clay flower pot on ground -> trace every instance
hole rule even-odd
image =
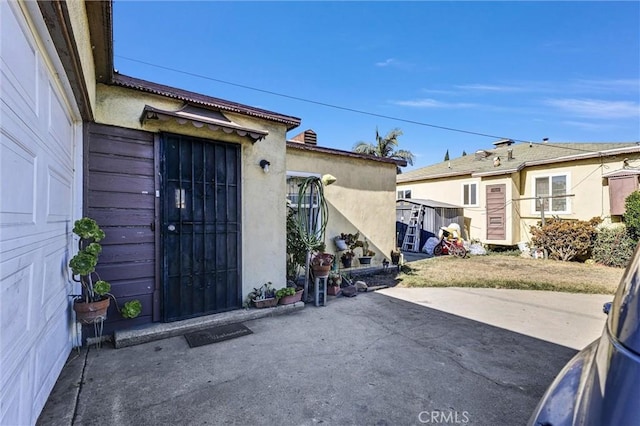
[[[271,282],[267,282],[259,288],[254,288],[247,296],[243,305],[243,306],[247,308],[253,305],[254,307],[259,308],[264,308],[276,306],[278,302],[278,298],[276,296],[276,291],[273,287]]]
[[[337,296],[340,293],[341,289],[339,286],[327,286],[327,295]]]
[[[343,279],[342,275],[336,271],[330,271],[327,281],[327,294],[335,296],[339,294],[341,286]]]
[[[285,287],[287,288],[279,289],[276,293],[276,298],[278,298],[278,304],[282,305],[291,304],[301,301],[303,290],[296,291],[296,289],[292,287]]]
[[[277,305],[278,303],[278,299],[274,297],[270,298],[258,300],[254,300],[253,303],[255,307],[260,309],[263,308],[273,307]]]

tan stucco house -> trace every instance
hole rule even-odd
[[[251,289],[267,282],[286,284],[286,202],[289,179],[310,174],[334,174],[338,181],[327,189],[331,219],[327,235],[360,230],[370,239],[379,261],[392,249],[396,162],[286,140],[287,133],[300,125],[299,118],[117,74],[113,70],[111,1],[70,1],[48,2],[16,1],[0,3],[0,108],[0,183],[0,424],[34,424],[45,403],[72,348],[93,335],[93,327],[82,327],[75,322],[71,301],[81,290],[69,275],[68,263],[78,247],[71,233],[74,221],[86,215],[95,219],[107,234],[98,266],[99,277],[110,282],[119,304],[135,298],[143,303],[143,314],[134,320],[122,320],[112,303],[103,334],[124,328],[173,321],[238,309]]]
[[[287,140],[286,149],[287,186],[289,194],[295,194],[300,178],[330,174],[337,180],[323,190],[329,207],[329,221],[326,228],[325,241],[327,251],[340,255],[333,240],[342,233],[353,234],[357,232],[370,243],[370,249],[376,253],[372,261],[372,265],[379,264],[385,259],[389,260],[390,253],[395,247],[395,179],[397,166],[406,166],[406,161],[379,157],[324,147],[317,144],[317,136],[313,130],[307,130]],[[354,263],[354,269],[362,266]]]
[[[624,210],[624,198],[638,187],[638,173],[640,166],[640,146],[636,143],[515,143],[510,140],[499,140],[489,149],[480,149],[474,153],[411,171],[397,176],[397,197],[434,200],[463,208],[466,231],[469,238],[496,245],[513,245],[530,239],[530,227],[540,222],[542,216],[586,220],[596,216],[613,222],[620,221]]]

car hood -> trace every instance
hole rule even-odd
[[[640,355],[640,293],[640,261],[639,257],[640,243],[636,248],[633,258],[626,269],[611,306],[607,322],[610,335],[626,348]]]

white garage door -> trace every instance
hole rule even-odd
[[[0,95],[1,99],[0,128],[0,424],[34,424],[71,350],[73,325],[69,308],[69,295],[73,289],[69,283],[66,264],[71,248],[70,235],[73,215],[74,161],[76,142],[82,128],[72,120],[69,105],[52,71],[56,62],[50,60],[45,52],[52,47],[46,44],[48,37],[36,35],[44,29],[41,14],[28,20],[19,3],[0,1]]]

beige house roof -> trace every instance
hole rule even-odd
[[[405,183],[439,178],[469,175],[474,176],[488,176],[514,173],[526,167],[545,164],[549,164],[605,156],[621,155],[634,152],[640,152],[640,143],[631,143],[502,143],[490,149],[479,150],[474,153],[404,173],[397,176],[397,183]]]

